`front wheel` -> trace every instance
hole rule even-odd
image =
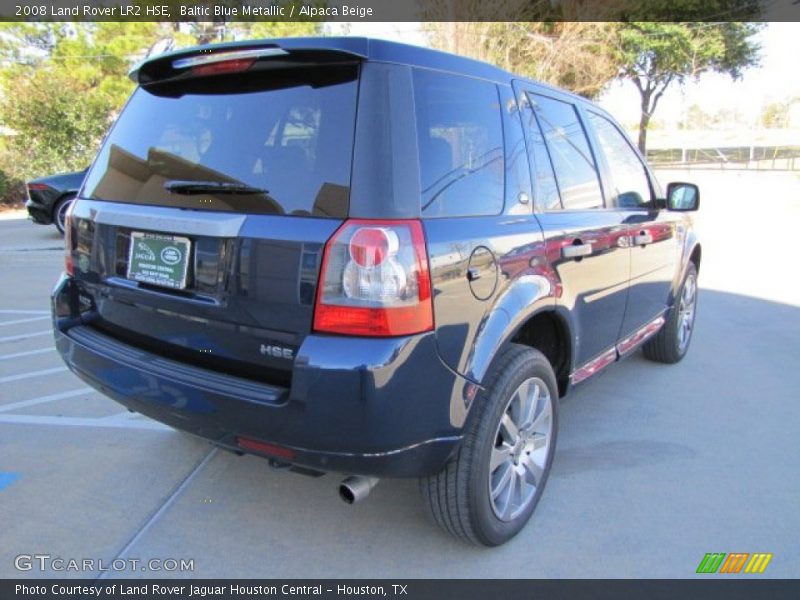
[[[696,312],[698,291],[696,265],[689,263],[677,298],[669,312],[665,323],[658,333],[643,345],[643,351],[646,358],[653,361],[671,364],[679,362],[687,353],[693,332]]]
[[[444,529],[453,535],[479,545],[496,546],[508,541],[521,530],[530,518],[542,494],[551,466],[555,449],[558,420],[558,389],[552,366],[540,351],[512,343],[498,358],[488,378],[485,391],[478,395],[461,447],[440,473],[420,480],[420,488],[435,521]]]

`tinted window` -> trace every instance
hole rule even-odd
[[[534,201],[537,208],[541,210],[555,210],[561,208],[561,202],[550,158],[543,135],[532,110],[527,112],[526,125],[531,152],[532,168],[534,179]]]
[[[584,131],[575,108],[572,104],[531,93],[530,98],[540,127],[545,139],[556,177],[563,207],[567,209],[582,209],[602,207],[603,199],[595,163]]]
[[[463,77],[415,69],[414,88],[418,134],[423,215],[428,217],[492,215],[502,213],[504,192],[504,164],[502,126],[498,91],[494,84]]]
[[[138,88],[110,135],[88,176],[84,190],[86,197],[113,201],[226,211],[342,217],[347,216],[356,102],[355,70],[345,67],[334,73],[331,69],[305,70],[302,75],[277,74],[244,80],[231,78],[198,80],[152,89]],[[262,193],[233,194],[213,193],[191,194],[169,193],[163,185],[170,180],[229,182],[256,188]]]
[[[608,165],[615,188],[616,204],[621,207],[636,207],[646,205],[651,201],[651,193],[648,176],[642,163],[637,154],[619,130],[607,119],[590,111],[589,117]]]

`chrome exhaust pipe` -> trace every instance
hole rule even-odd
[[[371,491],[379,481],[379,478],[358,476],[349,476],[340,483],[339,490],[340,497],[346,504],[353,504],[367,497]]]

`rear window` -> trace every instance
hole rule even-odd
[[[339,65],[336,69],[327,68],[232,77],[196,79],[188,82],[137,89],[111,132],[85,182],[83,197],[129,203],[263,214],[332,217],[347,217],[357,92],[357,68]],[[188,189],[180,182],[206,182],[226,184],[228,191]]]
[[[492,83],[464,77],[417,69],[414,73],[414,87],[422,195],[422,214],[426,217],[443,217],[493,215],[502,213],[504,202],[504,160],[501,112],[497,87]]]

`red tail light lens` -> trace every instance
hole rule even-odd
[[[409,335],[431,330],[433,326],[433,317],[430,278],[423,230],[420,222],[413,220],[392,221],[348,220],[339,228],[326,245],[323,258],[314,317],[314,330],[320,332],[367,336],[392,336]]]
[[[73,249],[72,220],[72,214],[76,201],[73,201],[68,208],[65,217],[65,225],[64,229],[65,233],[65,270],[68,275],[74,276]]]
[[[50,188],[51,187],[46,184],[42,183],[31,183],[27,184],[27,186],[30,191],[44,191],[50,189]]]

